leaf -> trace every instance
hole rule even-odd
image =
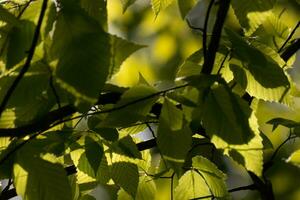
[[[30,48],[34,33],[35,29],[35,25],[33,22],[25,20],[21,20],[18,26],[14,26],[10,31],[8,39],[7,55],[6,60],[6,68],[9,69],[19,63],[22,59],[26,57]]]
[[[190,150],[192,141],[192,135],[191,131],[185,121],[183,113],[172,103],[167,99],[165,99],[159,120],[159,124],[157,132],[157,145],[166,160],[167,159],[177,162],[182,163],[184,162],[186,154]]]
[[[121,38],[113,35],[110,36],[111,54],[111,62],[109,70],[109,76],[107,77],[111,78],[120,68],[120,67],[125,60],[133,53],[138,50],[145,47],[145,45],[142,45],[136,44]]]
[[[136,0],[121,0],[121,2],[123,6],[123,13],[125,13],[127,9],[127,8],[136,2]]]
[[[202,49],[195,52],[187,58],[179,68],[179,69],[176,76],[179,77],[186,77],[194,75],[199,75],[201,71],[204,60],[203,51]]]
[[[115,162],[117,163],[113,163],[111,167],[111,175],[114,182],[121,187],[127,192],[134,198],[135,198],[137,190],[139,179],[138,169],[136,165],[132,163],[124,162]]]
[[[143,176],[141,177],[140,177],[138,189],[136,197],[136,200],[144,200],[155,199],[156,194],[157,190],[156,186],[155,181],[150,178],[147,176]]]
[[[48,161],[42,159],[38,156],[37,152],[30,151],[30,148],[24,148],[21,150],[19,150],[14,164],[13,171],[13,175],[14,185],[18,194],[22,196],[22,199],[27,200],[35,199],[52,200],[72,200],[71,188],[64,168],[60,164],[52,163]]]
[[[142,156],[135,143],[132,138],[129,135],[122,138],[118,141],[113,144],[111,148],[112,151],[119,154],[125,155],[132,158],[137,158],[142,159]]]
[[[174,0],[151,0],[152,8],[155,15],[157,16],[159,13],[161,11],[170,5],[173,1]]]
[[[0,6],[0,21],[3,21],[9,23],[7,24],[15,25],[19,25],[19,20],[11,13],[1,5]]]
[[[201,156],[197,156],[192,159],[192,165],[201,175],[205,181],[207,186],[209,187],[209,189],[214,196],[218,198],[229,196],[226,185],[225,181],[226,177],[226,175],[221,172],[212,162],[205,158]]]
[[[175,188],[175,192],[174,194],[175,200],[190,199],[203,197],[211,195],[209,188],[206,183],[202,176],[194,170],[189,170],[179,179],[177,187]]]
[[[255,0],[251,1],[245,0],[233,0],[231,4],[233,8],[234,12],[238,19],[240,24],[244,29],[246,35],[251,35],[264,21],[268,16],[272,13],[271,10],[276,2],[276,0]]]
[[[192,8],[196,5],[197,1],[195,0],[178,0],[178,4],[180,12],[182,19],[184,19]]]
[[[103,31],[99,23],[93,19],[85,15],[85,14],[81,9],[70,10],[62,8],[58,14],[55,30],[53,38],[53,43],[51,47],[51,54],[53,58],[58,58],[58,62],[56,67],[55,74],[61,87],[65,89],[79,100],[91,104],[96,102],[100,91],[104,85],[108,74],[110,55],[109,35]]]
[[[229,90],[225,88],[225,86],[220,85],[211,89],[205,98],[203,106],[202,117],[203,126],[210,137],[217,136],[221,138],[230,144],[244,144],[248,142],[254,135],[249,125],[249,119],[251,114],[251,110],[245,101],[236,96]]]
[[[255,116],[252,111],[251,117],[249,119],[249,123],[251,127],[252,132],[255,134],[249,141],[241,144],[233,144],[228,141],[224,141],[222,138],[217,135],[213,135],[211,139],[211,142],[215,145],[217,149],[222,149],[224,154],[232,158],[234,161],[243,166],[248,170],[254,173],[258,176],[260,177],[262,175],[263,163],[263,150],[264,148],[262,143],[262,139],[259,132],[257,120]]]
[[[97,142],[93,140],[93,139],[89,137],[85,137],[85,154],[88,162],[94,171],[95,175],[97,173],[98,169],[100,166],[101,161],[104,153],[103,147]],[[78,167],[80,168],[80,164],[79,165]],[[80,163],[80,161],[78,162]]]
[[[90,16],[97,20],[102,26],[103,30],[107,30],[107,8],[106,10],[107,5],[107,1],[99,0],[80,0],[80,4],[81,6],[88,14]]]
[[[149,113],[153,105],[158,99],[158,95],[156,95],[157,91],[153,88],[148,86],[142,85],[137,86],[133,87],[126,91],[116,105],[114,106],[115,110],[109,113],[107,117],[102,121],[101,126],[106,127],[120,127],[127,126],[135,122],[145,120],[145,116]]]
[[[272,124],[273,126],[272,131],[273,131],[280,125],[290,128],[293,128],[300,127],[300,123],[298,122],[296,122],[292,120],[281,118],[275,118],[267,122],[267,124]]]
[[[284,71],[281,67],[285,64],[282,60],[278,55],[273,53],[267,48],[265,46],[256,44],[256,46],[268,53],[264,53],[259,50],[253,46],[249,44],[235,33],[231,31],[228,31],[228,35],[232,44],[238,51],[233,51],[235,58],[231,59],[230,64],[230,68],[234,75],[235,80],[247,91],[250,95],[263,100],[270,101],[283,102],[287,104],[291,104],[291,100],[289,97],[289,92],[290,84],[288,79]]]
[[[292,164],[298,167],[300,167],[300,150],[296,150],[296,151],[292,153],[288,159],[286,160],[287,162]]]

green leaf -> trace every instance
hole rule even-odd
[[[19,25],[19,20],[11,13],[1,5],[0,6],[0,21],[3,21],[8,23],[9,24],[15,25]]]
[[[136,200],[144,200],[155,199],[156,193],[156,185],[154,179],[153,181],[151,176],[151,178],[148,176],[144,176],[140,177],[138,189],[136,197]]]
[[[58,62],[56,67],[55,74],[61,87],[65,89],[79,100],[92,104],[96,102],[100,91],[105,83],[108,73],[110,58],[110,47],[108,34],[103,31],[99,23],[92,18],[88,17],[82,10],[78,9],[73,10],[61,9],[58,15],[53,39],[53,43],[51,47],[52,58],[58,58]]]
[[[267,124],[272,124],[273,126],[272,131],[273,131],[280,125],[290,128],[293,128],[300,127],[300,123],[298,122],[293,121],[293,120],[281,118],[275,118],[267,122]]]
[[[80,0],[80,4],[81,6],[88,14],[90,16],[97,20],[102,26],[103,30],[107,30],[107,8],[106,10],[107,5],[107,1],[99,0]]]
[[[170,5],[173,1],[174,0],[151,0],[152,8],[155,15],[157,16],[159,13],[161,11]]]
[[[121,2],[123,6],[123,13],[125,13],[127,9],[127,8],[136,2],[136,0],[121,0]]]
[[[276,0],[254,0],[250,1],[246,0],[233,0],[231,2],[234,12],[238,19],[240,24],[243,28],[245,32],[246,35],[251,35],[264,21],[270,14],[272,14],[271,10],[276,2]]]
[[[160,151],[163,155],[165,159],[172,161],[183,163],[185,159],[186,153],[190,150],[192,141],[192,134],[184,118],[182,111],[180,110],[172,103],[167,99],[165,99],[159,120],[159,124],[157,132],[157,144]]]
[[[195,0],[178,0],[178,4],[180,12],[182,19],[184,19],[191,9],[196,5],[197,1]]]
[[[39,101],[41,101],[42,96],[46,96],[41,94],[48,89],[49,77],[49,71],[45,65],[39,61],[38,62],[32,63],[31,67],[27,73],[23,77],[15,91],[10,98],[8,107],[25,107],[30,105],[35,104]],[[13,72],[9,76],[5,76],[0,78],[0,99],[3,99],[7,89],[8,89],[17,76],[19,72]]]
[[[38,152],[34,152],[29,148],[24,148],[18,152],[14,165],[13,170],[13,175],[14,185],[18,194],[22,196],[22,199],[27,200],[37,199],[50,200],[72,200],[71,188],[65,171],[62,165],[50,162],[42,159],[38,156]]]
[[[202,176],[197,172],[194,170],[189,170],[179,179],[177,187],[175,189],[175,195],[174,193],[175,200],[190,199],[203,197],[211,195],[209,188],[206,183]]]
[[[91,138],[89,137],[85,137],[85,154],[88,162],[94,171],[95,175],[97,173],[98,169],[100,166],[101,161],[104,153],[103,147],[97,142]],[[78,168],[80,168],[80,161],[79,159],[79,164]]]
[[[96,198],[90,195],[85,195],[78,200],[96,200]]]
[[[297,151],[293,152],[287,160],[287,162],[292,164],[300,168],[300,150],[295,150]]]
[[[187,58],[179,68],[176,76],[179,77],[186,77],[194,75],[199,75],[201,71],[204,60],[203,51],[202,49],[195,52]]]
[[[227,142],[231,144],[243,144],[248,142],[254,135],[249,125],[249,119],[251,114],[251,110],[247,104],[247,103],[227,89],[225,86],[220,85],[211,89],[205,98],[203,106],[202,117],[203,126],[210,137],[217,136],[221,138]]]
[[[139,180],[138,168],[137,167],[135,164],[126,162],[115,162],[117,163],[113,163],[111,167],[111,175],[114,182],[121,187],[127,192],[134,198],[135,198],[138,186]]]
[[[146,46],[142,45],[136,44],[126,40],[113,35],[110,36],[111,52],[111,58],[109,72],[109,78],[115,74],[120,68],[121,64],[133,53],[138,50]]]
[[[25,20],[20,21],[20,22],[18,26],[14,26],[10,31],[8,39],[7,55],[6,60],[6,68],[9,69],[16,65],[17,64],[23,59],[27,56],[29,50],[31,45],[35,29],[35,25],[33,22]]]
[[[142,159],[142,156],[135,143],[131,137],[131,136],[128,135],[128,136],[122,138],[118,141],[113,144],[111,148],[112,151],[119,154],[125,155],[132,158],[137,158]]]
[[[105,120],[101,124],[101,126],[106,127],[118,127],[127,126],[133,123],[141,120],[141,121],[145,120],[145,116],[149,113],[153,105],[158,99],[158,95],[154,95],[158,92],[154,88],[144,85],[140,85],[133,87],[126,91],[116,105],[114,106],[115,110],[109,113]]]
[[[251,116],[249,119],[249,123],[252,131],[255,135],[247,142],[245,142],[241,144],[233,144],[229,141],[226,141],[217,135],[213,135],[211,139],[211,141],[218,149],[222,149],[224,154],[232,158],[234,161],[243,166],[248,170],[251,171],[260,177],[262,175],[263,163],[263,149],[264,149],[258,126],[257,120],[253,112],[252,112]]]
[[[221,172],[212,162],[205,158],[200,156],[197,156],[192,159],[192,165],[201,175],[205,180],[206,184],[213,195],[218,198],[229,196],[228,192],[227,191],[226,182],[225,184],[226,175]]]
[[[250,95],[263,100],[280,102],[282,101],[287,104],[291,101],[288,94],[289,92],[290,84],[288,79],[284,71],[281,67],[285,64],[282,60],[278,55],[273,53],[269,50],[265,46],[256,44],[256,46],[268,53],[264,53],[260,51],[260,50],[249,44],[235,33],[231,31],[226,29],[230,40],[232,44],[237,50],[232,50],[235,58],[230,60],[230,68],[233,72],[235,80],[247,91]]]

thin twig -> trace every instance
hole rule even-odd
[[[278,51],[279,54],[284,48],[289,41],[295,33],[297,29],[298,29],[300,25],[300,21],[298,21],[298,22],[288,37],[284,43]]]
[[[27,72],[30,66],[31,62],[32,59],[35,52],[35,50],[38,40],[42,23],[45,13],[47,6],[47,4],[48,0],[43,0],[43,2],[40,14],[37,25],[35,30],[34,35],[30,49],[25,63],[23,67],[20,71],[17,77],[12,84],[4,97],[0,106],[0,118],[11,96],[15,90],[21,80],[26,72]]]
[[[229,193],[238,192],[238,191],[251,190],[257,190],[257,188],[254,184],[250,184],[252,185],[243,186],[235,188],[228,190]],[[215,196],[213,195],[208,195],[206,196],[201,197],[190,199],[193,200],[197,200],[209,198],[215,198]]]

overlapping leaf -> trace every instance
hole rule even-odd
[[[92,18],[87,16],[81,9],[76,7],[72,9],[61,9],[58,15],[51,50],[53,58],[58,58],[55,74],[62,88],[64,88],[78,99],[90,103],[95,103],[102,87],[103,87],[107,77],[110,63],[110,50],[109,37],[107,33],[105,33],[98,22]]]
[[[180,162],[180,163],[184,162],[185,157],[191,146],[192,140],[192,135],[191,131],[187,125],[186,121],[185,121],[183,113],[172,103],[167,99],[165,99],[161,113],[159,121],[157,140],[158,147],[165,158],[176,162]]]
[[[232,6],[241,26],[243,27],[246,34],[247,35],[251,35],[263,22],[271,13],[271,9],[272,9],[276,1],[277,0],[254,0],[250,1],[246,0],[233,0],[232,2]]]

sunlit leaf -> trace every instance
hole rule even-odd
[[[287,162],[299,167],[300,167],[300,150],[295,150],[297,151],[293,152],[287,160]]]
[[[174,0],[151,0],[152,8],[156,16],[158,15],[160,11],[161,11],[170,5],[173,1]]]
[[[127,8],[133,4],[134,4],[136,0],[121,0],[121,2],[123,6],[123,13],[126,12]]]
[[[53,43],[51,48],[52,56],[59,59],[58,62],[55,73],[58,80],[62,88],[64,88],[78,99],[90,103],[95,103],[102,87],[103,87],[107,77],[110,60],[110,47],[108,34],[103,31],[99,23],[86,15],[82,10],[78,9],[73,10],[61,9],[58,16],[53,39]],[[86,79],[86,82],[81,80]]]
[[[136,51],[146,46],[142,45],[139,45],[126,40],[116,36],[112,35],[110,36],[111,52],[111,58],[109,72],[109,78],[116,73],[119,69],[121,65],[127,58],[129,56]]]
[[[113,163],[111,167],[111,175],[114,182],[121,187],[127,192],[134,198],[135,198],[138,186],[139,178],[138,169],[136,165],[132,163],[122,162],[115,162],[117,163]]]
[[[257,29],[259,25],[261,25],[266,18],[271,14],[271,10],[276,2],[276,0],[255,0],[251,1],[245,0],[233,0],[232,2],[232,6],[234,10],[234,12],[238,19],[240,24],[243,28],[246,34],[246,35],[250,35]]]
[[[119,127],[129,125],[140,120],[144,120],[146,115],[150,112],[152,106],[156,101],[158,99],[158,95],[155,95],[157,91],[153,88],[145,85],[139,85],[131,88],[122,95],[121,99],[115,106],[116,110],[109,113],[107,117],[101,124],[102,126],[107,127]]]
[[[226,182],[225,184],[226,175],[221,172],[212,162],[205,158],[200,156],[197,156],[192,159],[193,164],[192,164],[195,169],[199,172],[205,181],[207,186],[209,187],[209,189],[214,196],[218,198],[219,197],[225,197],[229,195],[227,191]]]
[[[62,200],[71,200],[72,195],[71,192],[71,188],[65,171],[62,165],[49,162],[40,158],[35,152],[29,151],[31,149],[26,147],[26,151],[19,151],[14,164],[13,173],[14,185],[17,191],[17,193],[21,195],[24,200],[38,199],[53,200],[61,199]]]

